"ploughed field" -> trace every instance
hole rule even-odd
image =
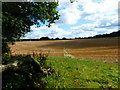
[[[110,61],[114,62],[118,61],[119,54],[118,53],[119,49],[118,48],[118,38],[101,38],[97,39],[84,39],[68,40],[56,40],[40,41],[19,41],[14,44],[16,45],[8,45],[10,46],[12,51],[12,55],[20,55],[33,54],[33,52],[37,54],[41,53],[48,54],[48,56],[57,57],[72,57],[80,59],[94,60],[101,61]]]

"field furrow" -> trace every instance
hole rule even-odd
[[[8,45],[10,46],[12,51],[12,55],[30,55],[28,54],[32,55],[33,53],[34,52],[40,54],[38,53],[43,53],[47,54],[51,57],[64,57],[65,55],[64,49],[66,51],[68,55],[74,56],[75,58],[84,59],[94,60],[101,61],[110,61],[114,62],[118,61],[118,57],[119,53],[118,52],[120,49],[118,49],[118,38],[101,38],[99,39],[86,39],[70,40],[58,40],[48,41],[50,40],[46,41],[20,41],[15,43],[17,44],[13,45]]]

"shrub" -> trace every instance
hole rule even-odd
[[[7,64],[11,62],[15,61],[15,58],[13,58],[9,55],[8,54],[4,54],[3,56],[2,54],[2,64]]]
[[[47,57],[46,55],[40,54],[39,57],[32,55],[34,56],[34,59],[36,57],[36,60],[33,59],[30,55],[24,56],[7,56],[7,54],[5,59],[7,59],[6,61],[10,60],[11,58],[13,61],[13,57],[16,60],[18,60],[17,66],[9,65],[11,66],[6,67],[6,69],[2,72],[3,76],[3,79],[2,88],[6,90],[6,89],[10,90],[23,88],[32,89],[30,88],[35,89],[44,88],[46,84],[46,83],[42,81],[42,78],[47,76],[50,75],[52,74],[50,73],[54,73],[54,71],[51,67],[46,65],[46,61]]]
[[[16,56],[12,56],[8,54],[3,54],[2,57],[2,64],[5,65],[11,63],[12,63],[17,60],[20,60],[24,57],[26,56],[20,56],[22,55]]]
[[[2,42],[2,54],[9,53],[10,53],[10,46],[9,48],[6,42]]]

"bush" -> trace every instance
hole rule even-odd
[[[2,54],[9,53],[10,53],[10,46],[9,48],[6,42],[2,42]]]
[[[17,56],[12,56],[7,54],[3,54],[2,57],[2,64],[5,65],[11,63],[12,63],[17,60],[20,60],[24,57],[26,56],[19,56],[21,55]]]
[[[5,54],[2,56],[2,64],[7,64],[11,62],[14,62],[15,60],[15,58],[12,58],[12,56]]]
[[[3,76],[3,79],[2,88],[6,90],[6,89],[10,90],[23,88],[32,89],[30,88],[35,89],[44,88],[46,84],[46,83],[42,81],[42,78],[47,76],[50,75],[52,74],[50,73],[54,73],[54,70],[50,68],[52,67],[46,65],[45,62],[43,65],[43,61],[46,61],[47,57],[43,56],[40,57],[39,55],[39,60],[37,59],[38,60],[34,60],[31,56],[27,55],[29,56],[6,56],[6,59],[9,59],[5,61],[7,61],[11,59],[13,60],[13,58],[16,60],[18,60],[17,66],[12,66],[14,65],[9,66],[2,72]],[[42,59],[42,64],[41,62]]]

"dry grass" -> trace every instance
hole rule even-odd
[[[89,59],[105,61],[117,61],[118,59],[118,38],[102,38],[98,39],[87,39],[71,40],[59,40],[43,41],[20,41],[15,43],[17,44],[13,45],[9,45],[11,48],[13,52],[12,54],[32,54],[34,52],[38,52],[38,54],[40,50],[45,53],[49,52],[49,56],[62,57],[64,56],[64,50],[65,48],[67,52],[72,55],[78,58],[83,59]]]

